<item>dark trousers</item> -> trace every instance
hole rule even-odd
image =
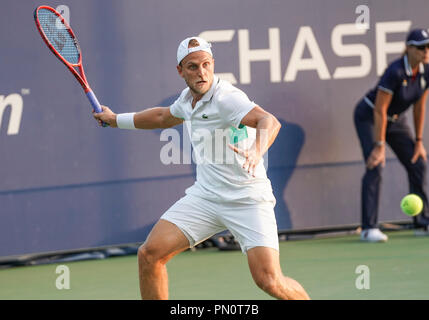
[[[424,227],[428,225],[429,221],[429,208],[426,187],[426,162],[421,158],[414,164],[411,163],[411,159],[414,153],[414,148],[415,144],[413,136],[407,123],[405,115],[401,115],[395,122],[388,121],[386,132],[386,141],[399,160],[406,170],[408,175],[409,189],[410,193],[418,194],[422,199],[424,204],[423,212],[412,219],[416,227]],[[379,203],[382,178],[382,167],[379,165],[371,170],[367,168],[362,180],[361,198],[362,222],[362,229],[377,228]],[[375,143],[374,134],[374,124],[373,109],[363,100],[355,107],[354,118],[354,122],[361,145],[365,163],[366,163]]]

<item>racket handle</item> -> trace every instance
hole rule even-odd
[[[97,98],[93,92],[92,90],[91,90],[86,93],[86,94],[93,108],[96,113],[101,113],[102,111],[101,105],[100,104]],[[105,122],[102,123],[103,127],[107,127],[108,126]]]

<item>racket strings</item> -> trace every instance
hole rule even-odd
[[[38,12],[38,19],[42,30],[45,36],[48,41],[66,61],[72,64],[78,64],[80,55],[79,49],[75,40],[68,31],[66,27],[59,17],[53,12],[49,10],[45,9],[40,9]]]

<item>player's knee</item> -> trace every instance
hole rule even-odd
[[[267,271],[264,271],[254,276],[254,280],[257,286],[264,291],[269,293],[275,291],[279,284],[279,279],[277,275],[275,273]]]
[[[146,245],[144,244],[139,247],[137,255],[139,264],[144,268],[146,267],[147,268],[155,265],[160,262],[160,260],[157,256],[155,251]]]
[[[140,265],[144,265],[147,264],[148,258],[148,253],[144,245],[141,245],[139,248],[137,253],[138,261]]]

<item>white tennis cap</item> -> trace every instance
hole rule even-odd
[[[211,44],[209,43],[205,40],[199,37],[189,37],[182,41],[179,46],[177,52],[177,62],[179,65],[181,61],[189,54],[193,52],[200,51],[204,51],[208,53],[212,56],[213,56],[211,49]],[[195,47],[188,48],[189,44],[189,42],[193,39],[197,41],[199,45]]]

